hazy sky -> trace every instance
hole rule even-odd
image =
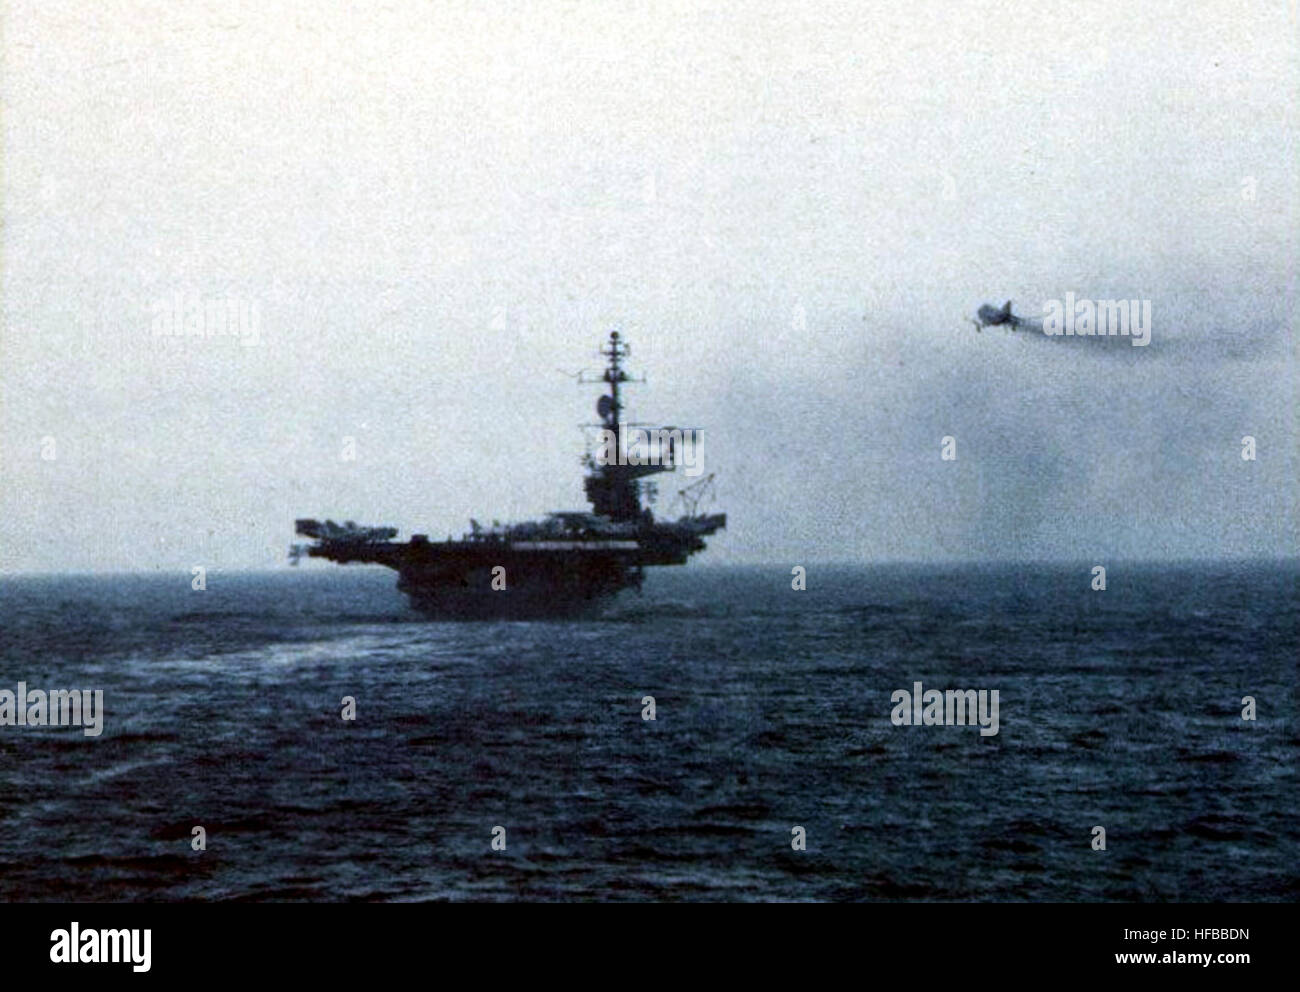
[[[444,537],[481,521],[584,508],[578,454],[597,393],[566,374],[600,367],[594,351],[612,326],[623,330],[649,383],[630,394],[637,419],[704,427],[703,455],[730,521],[702,561],[1183,557],[1297,554],[1297,27],[1294,3],[699,3],[140,3],[11,1],[3,5],[3,335],[0,341],[0,571],[278,568],[299,516],[346,518]],[[1152,344],[974,331],[966,319],[982,302],[1012,299],[1029,315],[1065,296],[1151,300]],[[258,341],[156,335],[158,307],[177,296],[256,305]],[[957,461],[940,460],[942,437],[957,438]],[[1256,437],[1257,460],[1241,459],[1243,435]]]

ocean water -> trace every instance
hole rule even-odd
[[[1294,901],[1300,894],[1300,742],[1296,694],[1300,597],[1297,564],[1110,566],[1106,592],[1091,591],[1088,566],[809,568],[806,591],[791,590],[790,566],[726,568],[697,565],[651,572],[642,594],[623,594],[599,621],[435,624],[410,613],[389,572],[355,567],[209,576],[207,591],[191,591],[189,575],[0,579],[0,687],[103,689],[105,730],[94,739],[73,728],[0,726],[0,898],[7,900],[835,900]],[[999,733],[983,737],[976,726],[893,726],[891,694],[918,681],[928,689],[999,689]],[[192,826],[206,828],[207,851],[191,850]],[[1240,718],[1246,695],[1257,699],[1258,720]],[[343,696],[356,698],[356,720],[341,719]],[[655,697],[656,720],[641,719],[645,695]],[[1096,825],[1106,828],[1106,851],[1091,848]],[[506,850],[491,849],[495,826],[505,827]],[[792,849],[793,827],[806,831],[806,851]]]

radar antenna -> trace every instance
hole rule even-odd
[[[678,498],[685,511],[685,515],[689,517],[695,517],[700,503],[715,496],[714,473],[708,475],[678,491]]]

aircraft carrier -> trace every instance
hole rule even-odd
[[[657,484],[646,481],[649,476],[674,471],[683,464],[683,445],[698,444],[698,431],[668,427],[646,430],[623,423],[622,387],[634,381],[622,367],[629,349],[618,333],[612,331],[601,353],[608,360],[600,377],[579,380],[603,385],[597,406],[600,447],[584,456],[584,489],[592,511],[551,513],[541,520],[488,528],[471,519],[471,531],[458,540],[431,542],[425,534],[414,534],[408,542],[396,542],[397,529],[298,518],[295,532],[313,541],[290,549],[295,562],[304,555],[343,563],[360,562],[384,565],[398,572],[398,586],[416,610],[436,619],[517,619],[587,616],[598,612],[612,596],[627,588],[640,588],[645,567],[685,564],[691,555],[706,548],[704,538],[725,527],[726,515],[695,512],[712,489],[712,474],[678,490],[685,513],[673,521],[656,521],[651,506],[657,495]]]

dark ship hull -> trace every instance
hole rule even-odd
[[[397,589],[407,595],[413,608],[433,619],[512,619],[577,618],[597,616],[613,596],[626,589],[640,587],[645,566],[683,564],[691,554],[706,547],[700,536],[725,526],[725,514],[648,527],[622,539],[607,540],[555,535],[555,539],[518,541],[493,537],[433,543],[418,536],[409,543],[326,540],[306,550],[309,556],[326,558],[340,563],[363,562],[386,565],[398,573]],[[312,531],[317,525],[315,521],[298,521],[300,530]]]
[[[523,621],[597,619],[618,590],[610,589],[598,592],[590,589],[559,591],[540,574],[532,585],[496,593],[484,593],[471,588],[453,589],[445,586],[411,585],[400,579],[397,588],[407,593],[412,608],[431,620],[468,621]]]
[[[639,574],[616,556],[598,551],[519,551],[502,548],[500,554],[453,552],[427,562],[411,561],[399,569],[398,589],[408,596],[413,608],[434,619],[502,619],[577,618],[594,616],[607,600],[623,589],[639,584]],[[503,568],[493,589],[493,568]]]
[[[418,533],[408,542],[393,542],[397,530],[301,519],[296,522],[297,533],[315,540],[315,544],[295,546],[292,556],[320,557],[340,563],[360,562],[384,565],[398,572],[398,589],[407,595],[414,609],[437,619],[526,619],[594,616],[621,590],[640,587],[645,567],[680,565],[706,546],[703,538],[726,526],[725,514],[704,515],[693,512],[712,475],[680,491],[688,513],[674,521],[658,522],[642,498],[653,493],[640,479],[676,469],[684,432],[677,428],[658,428],[659,450],[651,460],[628,459],[621,420],[620,386],[630,381],[620,364],[628,349],[614,332],[604,353],[610,362],[599,380],[610,388],[597,405],[605,445],[602,458],[586,457],[589,472],[583,484],[593,512],[552,513],[544,520],[485,530],[472,520],[473,532],[459,541],[433,542]]]

